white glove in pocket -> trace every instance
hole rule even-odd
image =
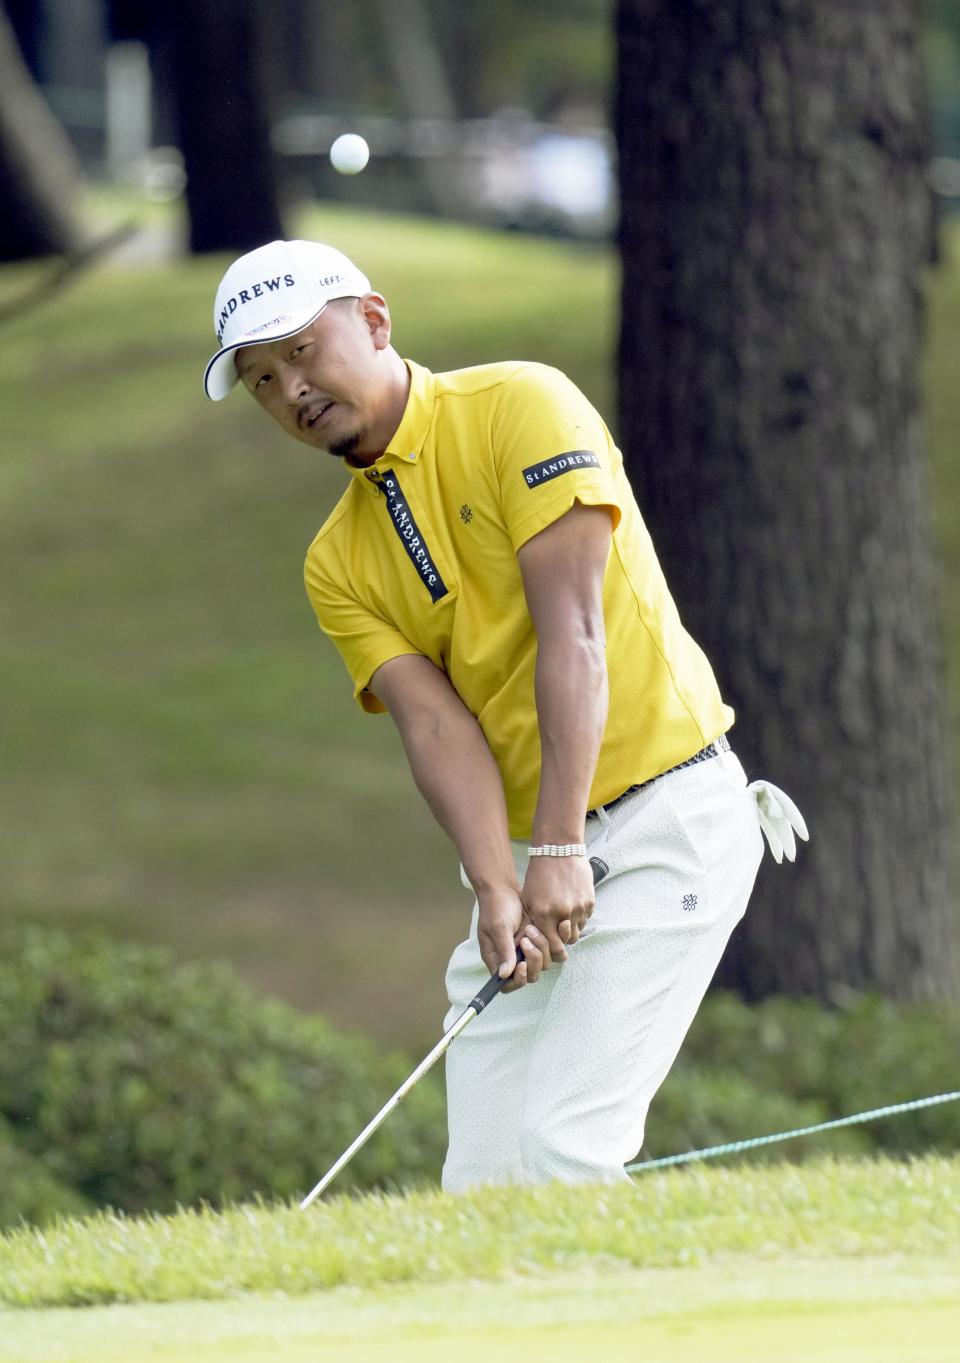
[[[809,840],[809,835],[804,819],[794,802],[780,789],[768,781],[760,780],[749,784],[748,789],[756,800],[761,828],[776,862],[780,865],[785,855],[790,862],[795,861],[796,851],[795,833],[804,840]]]

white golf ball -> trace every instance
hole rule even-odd
[[[339,173],[350,175],[359,173],[367,165],[370,154],[368,144],[362,136],[354,133],[346,133],[337,137],[331,146],[329,154],[332,165]]]

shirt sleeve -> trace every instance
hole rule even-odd
[[[580,390],[561,371],[533,363],[518,370],[503,384],[492,425],[493,449],[503,512],[515,551],[529,539],[568,511],[576,501],[589,505],[602,505],[610,509],[614,530],[620,522],[623,492],[620,486],[620,456],[602,419]]]
[[[354,685],[353,697],[366,713],[386,713],[386,706],[367,688],[373,675],[382,664],[395,657],[419,652],[396,627],[374,613],[328,578],[311,553],[307,556],[304,572],[307,594],[322,630],[336,645]]]

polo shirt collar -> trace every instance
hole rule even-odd
[[[431,371],[409,359],[404,359],[410,378],[410,389],[401,422],[391,438],[383,455],[368,467],[347,466],[351,474],[362,484],[376,493],[375,480],[369,475],[381,473],[388,469],[417,464],[434,418],[435,393],[435,378]]]

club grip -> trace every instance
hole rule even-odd
[[[501,977],[498,973],[494,973],[479,992],[471,1001],[468,1007],[473,1008],[477,1014],[481,1013],[510,980],[511,976]],[[598,885],[609,872],[609,866],[598,857],[591,857],[589,861],[593,877],[594,887]],[[523,961],[524,957],[521,949],[517,946],[516,951],[517,964]]]
[[[493,973],[484,986],[472,1000],[468,1006],[478,1014],[489,1004],[509,981],[510,976],[502,977],[497,973]],[[521,949],[517,946],[516,951],[517,965],[524,959]]]

